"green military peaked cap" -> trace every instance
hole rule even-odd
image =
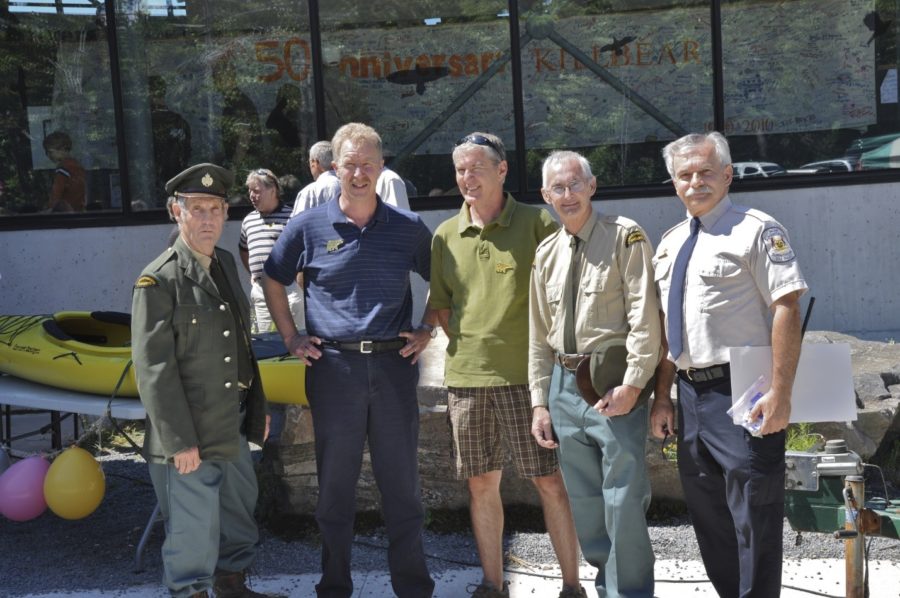
[[[202,163],[190,167],[178,174],[167,182],[165,188],[167,194],[172,195],[178,194],[182,195],[199,194],[215,196],[225,199],[227,195],[227,190],[232,186],[234,179],[233,173],[229,170],[217,165],[209,163]]]
[[[625,344],[625,336],[616,336],[606,340],[598,345],[588,358],[582,360],[576,370],[576,384],[584,400],[592,406],[610,390],[623,383],[628,364],[627,363],[628,351]],[[634,407],[638,407],[648,399],[654,388],[654,379],[652,377],[640,394]]]

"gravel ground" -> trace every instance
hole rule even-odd
[[[128,455],[111,455],[102,458],[108,490],[97,512],[82,520],[66,522],[49,511],[33,521],[19,523],[0,518],[0,596],[14,596],[28,593],[97,588],[122,589],[141,584],[159,583],[161,576],[160,549],[164,534],[161,525],[155,525],[144,553],[142,571],[134,571],[135,550],[154,504],[155,497],[143,461]],[[262,545],[255,569],[258,576],[317,572],[320,562],[319,548],[313,539],[287,542],[262,529]],[[478,565],[477,552],[470,533],[442,534],[426,532],[425,549],[431,557],[430,566],[434,572]],[[699,560],[699,556],[692,530],[684,517],[655,523],[649,529],[657,559]],[[506,536],[509,567],[537,566],[556,563],[546,534],[514,532]],[[803,534],[799,546],[796,541],[797,535],[785,524],[784,543],[785,559],[843,558],[843,545],[826,534]],[[355,571],[386,569],[385,537],[377,531],[357,538],[353,557]],[[870,559],[900,561],[900,541],[872,538],[870,548]]]

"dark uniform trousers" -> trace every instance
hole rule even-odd
[[[318,597],[343,598],[352,596],[351,551],[356,504],[355,497],[365,443],[368,438],[372,468],[382,500],[382,508],[389,540],[388,561],[393,590],[399,598],[420,598],[432,596],[434,585],[426,566],[422,536],[424,519],[417,459],[419,418],[417,397],[418,367],[395,351],[365,354],[322,347],[322,356],[306,371],[306,388],[313,418],[319,492],[316,515],[323,543],[321,580],[316,587]]]
[[[684,493],[707,573],[717,592],[722,598],[772,598],[781,595],[782,537],[784,510],[785,431],[757,439],[734,423],[726,412],[732,405],[730,379],[694,384],[678,379],[678,465]]]

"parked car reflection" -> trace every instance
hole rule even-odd
[[[770,177],[785,174],[786,170],[778,164],[769,162],[735,162],[732,164],[735,178],[741,179],[759,177]]]

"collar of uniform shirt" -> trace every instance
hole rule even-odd
[[[724,214],[732,208],[733,204],[730,198],[730,196],[726,195],[707,213],[699,217],[702,225],[701,230],[704,231],[710,231],[715,224],[719,221]],[[687,214],[688,222],[692,217],[689,212]]]

